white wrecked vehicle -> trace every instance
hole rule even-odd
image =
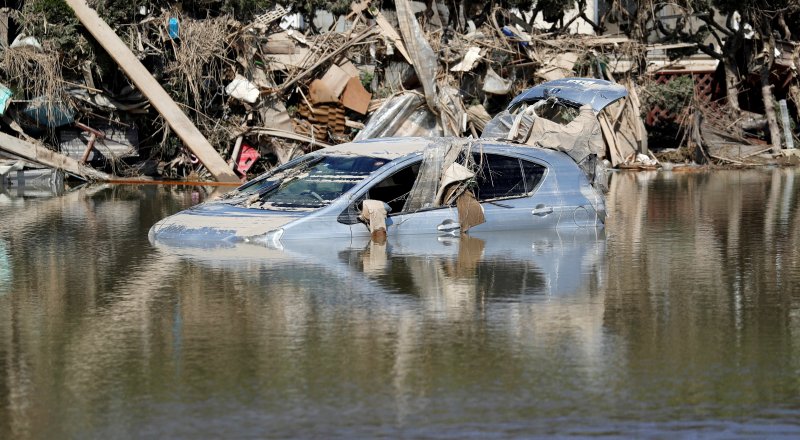
[[[505,111],[488,124],[482,139],[428,138],[394,138],[369,140],[329,147],[300,157],[243,185],[220,200],[210,201],[161,220],[150,229],[150,240],[164,242],[259,241],[278,246],[281,240],[366,236],[385,229],[386,235],[437,234],[454,234],[467,232],[563,228],[592,228],[603,225],[605,214],[603,194],[593,186],[596,157],[604,149],[595,113],[628,94],[624,87],[601,80],[587,79],[564,79],[539,85],[518,96]]]

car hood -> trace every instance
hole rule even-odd
[[[265,234],[270,231],[281,227],[307,214],[295,212],[281,212],[237,207],[223,203],[213,202],[196,206],[168,217],[158,222],[150,229],[149,236],[151,242],[159,241],[164,242],[227,241],[239,241],[247,238]]]
[[[521,103],[531,103],[551,97],[555,97],[579,107],[586,104],[591,105],[594,111],[598,113],[614,102],[627,96],[628,92],[624,86],[607,81],[593,78],[566,78],[543,83],[527,90],[513,99],[508,108],[512,109]]]

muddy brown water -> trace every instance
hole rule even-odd
[[[459,240],[451,237],[390,238],[386,246],[357,242],[292,243],[277,251],[260,247],[180,248],[153,247],[147,240],[147,230],[156,220],[210,197],[212,189],[148,186],[94,186],[55,197],[11,191],[0,192],[0,438],[332,438],[336,437],[489,438],[572,435],[576,436],[757,438],[800,435],[800,175],[793,170],[767,169],[708,173],[615,173],[607,203],[612,214],[604,231],[491,234]]]

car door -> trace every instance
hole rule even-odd
[[[400,235],[429,234],[458,234],[460,229],[458,212],[454,205],[421,210],[415,212],[401,213],[394,216],[390,216],[396,227],[396,233]]]
[[[477,181],[476,196],[484,211],[486,222],[469,229],[474,232],[556,228],[559,222],[561,199],[555,183],[555,173],[545,162],[531,160],[514,155],[498,153],[483,153],[480,158],[474,158],[479,167]]]
[[[477,152],[472,154],[476,169],[475,184],[472,189],[484,212],[485,223],[472,227],[470,231],[494,231],[557,228],[560,214],[561,199],[555,183],[555,175],[545,162],[498,152]],[[454,205],[390,215],[395,225],[396,233],[401,235],[424,234],[458,234],[460,230],[458,210]]]
[[[391,209],[388,214],[386,222],[388,236],[402,235],[449,233],[459,230],[458,219],[458,213],[455,207],[448,206],[429,209],[424,209],[407,212],[403,210],[408,195],[411,191],[418,176],[422,160],[421,155],[409,160],[400,162],[387,171],[376,176],[353,193],[350,204],[339,216],[338,222],[350,225],[352,237],[371,235],[365,224],[358,220],[361,204],[366,199],[379,200],[389,205]]]
[[[400,161],[363,184],[360,188],[356,189],[350,197],[350,202],[337,218],[338,223],[349,225],[351,234],[354,237],[370,235],[368,228],[359,218],[362,202],[367,199],[378,200],[382,201],[390,207],[389,214],[386,220],[387,234],[394,235],[399,234],[398,227],[404,217],[400,215],[407,196],[414,184],[422,161],[420,156]]]
[[[475,194],[484,212],[486,222],[471,229],[477,231],[493,231],[550,228],[557,227],[561,201],[555,187],[553,172],[544,163],[520,158],[514,155],[497,153],[475,153],[473,159],[477,168]],[[458,210],[454,205],[419,209],[412,212],[402,210],[403,197],[409,193],[418,174],[421,159],[417,158],[375,178],[362,189],[356,192],[349,206],[339,217],[339,223],[350,224],[352,236],[369,236],[368,227],[357,220],[361,202],[367,198],[384,201],[392,207],[386,222],[388,235],[448,234],[457,235],[460,231]]]

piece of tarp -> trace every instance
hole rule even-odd
[[[403,208],[403,212],[413,212],[422,209],[437,207],[442,205],[442,191],[448,191],[447,185],[442,183],[446,181],[457,179],[464,174],[457,166],[451,170],[450,167],[461,157],[470,160],[470,151],[475,147],[474,140],[459,138],[440,138],[432,141],[423,151],[423,159],[419,170],[417,179],[409,193]],[[450,174],[448,179],[444,177],[448,170]],[[463,165],[469,168],[469,163],[464,163]],[[449,201],[452,197],[446,197]]]
[[[600,123],[590,105],[585,105],[580,108],[579,114],[572,121],[565,125],[557,123],[535,114],[535,105],[532,113],[533,123],[528,137],[525,141],[526,144],[554,150],[563,151],[579,163],[592,154],[596,155],[601,158],[605,155],[605,144],[602,137]]]
[[[413,66],[424,91],[425,99],[429,108],[433,111],[437,111],[437,107],[435,87],[435,80],[438,63],[438,59],[425,37],[412,9],[409,0],[397,0],[395,4],[399,26],[403,39],[410,56],[413,60]]]
[[[450,72],[467,72],[472,70],[480,59],[480,47],[474,46],[469,48],[464,56],[460,62],[450,68]]]
[[[490,67],[488,67],[484,80],[484,84],[482,88],[484,92],[496,95],[506,95],[511,92],[512,82],[503,78]]]
[[[5,111],[8,107],[10,103],[13,92],[8,88],[0,83],[0,115],[4,115]]]
[[[466,232],[471,228],[485,222],[485,217],[483,208],[476,198],[472,191],[464,191],[456,200],[456,206],[458,211],[459,221],[462,233]]]
[[[39,97],[34,99],[30,102],[22,109],[22,113],[33,120],[39,125],[44,127],[55,128],[70,124],[74,121],[75,112],[70,107],[63,103],[57,102],[52,102],[44,97]]]
[[[439,183],[439,188],[436,194],[435,198],[437,201],[441,201],[446,188],[451,185],[459,182],[463,182],[474,177],[475,173],[463,165],[458,163],[451,163],[444,172]]]
[[[225,92],[232,97],[251,104],[256,102],[260,95],[260,91],[258,87],[243,76],[238,73],[233,80],[225,87]]]

